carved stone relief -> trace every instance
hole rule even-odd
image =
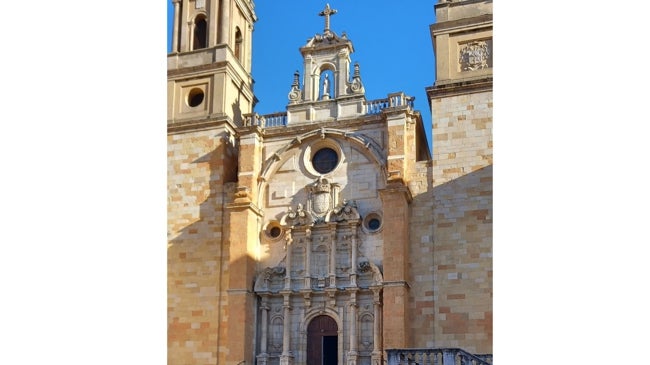
[[[459,61],[461,71],[472,71],[491,67],[491,40],[481,40],[479,41],[474,41],[463,44],[459,44]]]

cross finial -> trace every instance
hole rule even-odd
[[[330,16],[336,14],[338,10],[334,9],[331,9],[329,4],[327,2],[325,9],[319,13],[319,16],[324,16],[325,18],[325,31],[329,31],[330,29]]]

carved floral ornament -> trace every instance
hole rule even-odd
[[[459,45],[459,63],[462,71],[471,71],[489,68],[490,66],[488,62],[491,51],[490,46],[486,40],[479,41],[475,41]]]

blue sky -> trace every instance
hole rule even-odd
[[[359,62],[367,100],[384,98],[390,93],[400,91],[415,97],[415,108],[420,111],[430,140],[431,116],[424,88],[433,85],[435,74],[433,49],[428,26],[435,22],[434,1],[410,1],[407,6],[394,1],[382,0],[329,1],[330,7],[339,11],[331,17],[331,29],[339,35],[345,31],[355,47],[355,52],[351,54],[352,63]],[[289,90],[296,70],[302,71],[302,58],[298,49],[312,36],[323,31],[324,19],[318,15],[327,2],[311,0],[287,0],[277,1],[257,0],[254,6],[258,17],[253,34],[253,61],[252,74],[255,81],[254,90],[259,102],[254,109],[257,113],[266,114],[285,110]],[[171,29],[173,8],[168,0],[168,52],[170,49]]]

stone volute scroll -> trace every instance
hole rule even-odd
[[[314,220],[311,215],[308,211],[304,209],[303,204],[299,203],[294,211],[291,206],[288,209],[288,211],[282,219],[280,225],[293,227],[294,226],[304,226],[313,224]]]
[[[354,66],[354,72],[352,81],[350,84],[350,92],[356,94],[362,94],[366,91],[361,80],[360,71],[360,67],[357,61]]]
[[[358,222],[361,218],[358,212],[356,203],[354,200],[350,201],[344,199],[342,203],[333,209],[328,215],[327,221],[335,222],[352,221],[356,221]]]
[[[377,286],[383,284],[383,275],[379,267],[369,260],[365,258],[360,258],[358,264],[357,268],[360,274],[370,274],[372,279],[372,285]]]
[[[274,277],[283,278],[286,271],[285,267],[278,266],[274,267],[268,267],[261,271],[256,279],[254,287],[254,292],[270,291],[270,284]]]
[[[299,75],[300,77],[299,71],[295,71],[294,76],[293,82],[291,86],[291,89],[288,95],[288,100],[289,98],[290,103],[295,103],[299,102],[302,98],[301,97],[302,91],[301,93],[299,82]]]

